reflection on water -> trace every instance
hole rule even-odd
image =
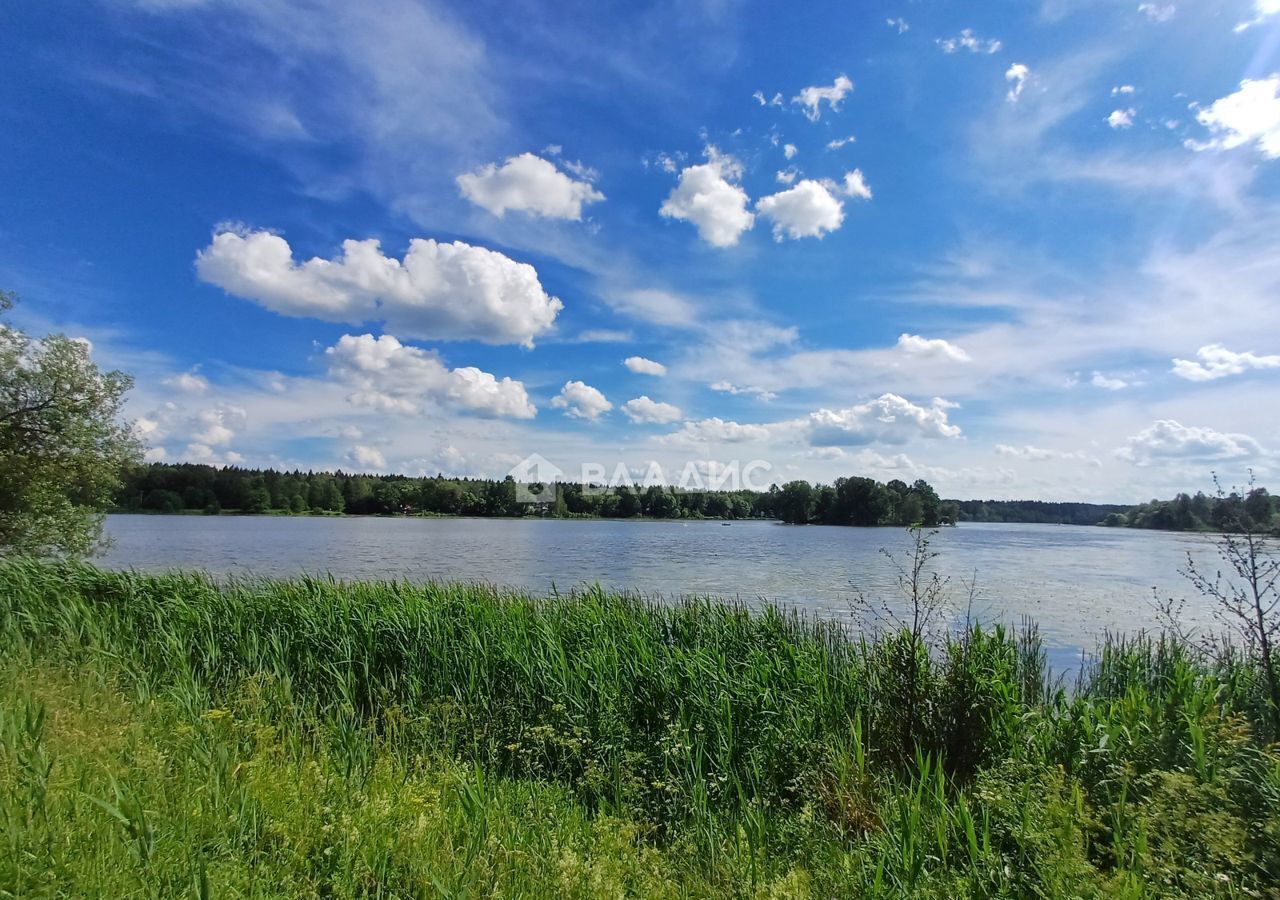
[[[764,598],[826,616],[848,616],[855,589],[870,598],[895,597],[895,571],[880,549],[906,555],[909,538],[902,530],[786,526],[771,522],[686,522],[462,519],[109,516],[106,531],[114,543],[98,560],[103,566],[146,569],[199,568],[216,575],[286,576],[301,573],[329,573],[341,579],[391,578],[483,581],[543,592],[594,583],[653,595],[711,594],[754,602]],[[1209,610],[1193,596],[1178,573],[1189,552],[1212,560],[1212,543],[1203,536],[1111,529],[1037,525],[964,524],[935,535],[936,569],[953,578],[951,593],[962,614],[967,592],[959,581],[978,577],[975,610],[984,621],[1016,622],[1026,615],[1038,622],[1047,641],[1061,648],[1090,646],[1104,630],[1132,631],[1153,626],[1152,588],[1164,596],[1188,596],[1187,624],[1203,626],[1210,623]]]

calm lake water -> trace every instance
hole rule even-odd
[[[288,576],[303,573],[331,574],[340,579],[478,580],[542,593],[595,583],[660,597],[712,594],[752,602],[767,600],[795,606],[821,616],[848,617],[856,588],[869,598],[896,598],[894,568],[880,551],[885,547],[904,560],[910,538],[901,530],[787,526],[772,522],[686,522],[463,519],[128,516],[108,516],[106,532],[114,543],[98,560],[104,567],[148,569],[197,568],[219,576]],[[962,583],[977,574],[976,613],[985,621],[1018,622],[1025,614],[1038,622],[1047,642],[1060,649],[1090,647],[1104,630],[1134,631],[1154,626],[1152,595],[1188,597],[1187,624],[1204,626],[1211,621],[1207,607],[1196,599],[1179,573],[1189,551],[1208,564],[1217,563],[1211,540],[1199,535],[1048,525],[965,524],[940,531],[934,538],[937,571],[950,576],[953,605],[962,616],[969,593]]]

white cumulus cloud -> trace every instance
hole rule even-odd
[[[612,405],[601,391],[581,381],[567,381],[557,396],[550,402],[553,407],[565,410],[565,416],[593,420],[612,409]]]
[[[866,200],[871,200],[873,195],[863,173],[860,169],[856,169],[845,173],[841,190],[845,195],[854,198]]]
[[[803,179],[789,189],[761,198],[756,205],[757,214],[772,221],[775,240],[781,241],[785,238],[822,237],[824,233],[836,230],[841,226],[844,216],[842,202],[822,183],[809,179]]]
[[[1132,108],[1113,110],[1108,116],[1106,121],[1111,128],[1117,130],[1130,128],[1133,124],[1133,118],[1136,113],[1136,109]]]
[[[1259,455],[1263,450],[1254,439],[1244,434],[1223,433],[1207,427],[1184,426],[1175,420],[1157,420],[1149,427],[1128,439],[1127,445],[1117,451],[1117,456],[1140,466],[1169,460],[1208,461],[1235,459]]]
[[[821,116],[821,106],[825,101],[830,111],[837,111],[843,100],[854,88],[853,82],[841,73],[830,86],[811,86],[803,88],[797,96],[793,97],[791,103],[802,105],[805,116],[812,121],[818,121]]]
[[[335,345],[325,350],[333,375],[354,389],[348,399],[352,404],[391,412],[416,413],[429,401],[487,416],[525,419],[535,417],[536,410],[521,382],[505,377],[500,380],[493,375],[473,367],[448,369],[434,352],[404,345],[392,335],[343,335]]]
[[[1280,158],[1280,73],[1265,79],[1244,79],[1237,91],[1217,100],[1208,107],[1198,111],[1195,118],[1213,133],[1213,137],[1207,142],[1188,141],[1188,146],[1195,150],[1232,149],[1255,142],[1264,156],[1270,159]]]
[[[246,410],[241,407],[225,403],[221,403],[214,407],[200,412],[197,416],[198,426],[202,429],[191,436],[194,441],[213,447],[228,445],[235,437],[237,429],[243,428],[247,418]]]
[[[683,416],[680,408],[672,404],[653,400],[646,395],[625,402],[622,407],[624,414],[635,423],[669,424],[678,420]]]
[[[944,339],[928,339],[918,335],[904,333],[898,338],[897,349],[914,356],[944,359],[959,362],[970,362],[971,358],[968,353],[958,346]]]
[[[957,405],[936,397],[928,406],[916,404],[896,394],[886,393],[877,398],[843,409],[819,409],[801,418],[761,424],[745,424],[716,417],[686,422],[677,430],[662,437],[661,442],[678,444],[720,442],[726,443],[771,442],[797,443],[812,448],[804,456],[826,458],[840,456],[838,448],[876,444],[900,445],[918,439],[953,439],[961,437],[961,428],[948,420],[949,411]],[[679,416],[678,409],[667,419],[674,422]]]
[[[680,429],[664,437],[662,441],[670,443],[703,443],[707,442],[728,443],[761,442],[772,438],[779,425],[743,424],[714,417],[697,421],[685,422]]]
[[[219,452],[205,443],[193,442],[186,445],[183,455],[184,461],[193,462],[220,467],[241,464],[245,458],[239,453],[232,451]],[[162,447],[160,452],[164,452]]]
[[[508,158],[501,168],[491,163],[456,179],[463,196],[476,205],[501,218],[507,210],[522,211],[548,218],[581,220],[583,205],[605,200],[604,195],[594,188],[588,180],[576,181],[559,170],[556,165],[531,153],[527,152]]]
[[[960,427],[949,422],[948,411],[955,405],[936,397],[930,406],[920,406],[896,394],[886,393],[873,400],[843,409],[820,409],[810,414],[806,423],[809,443],[814,446],[854,446],[875,443],[902,444],[914,438],[958,438],[961,434]]]
[[[517,343],[532,346],[534,337],[552,327],[563,303],[545,292],[532,265],[516,262],[498,252],[460,242],[441,243],[428,239],[413,239],[403,261],[383,255],[378,239],[344,241],[342,254],[334,259],[313,258],[298,264],[286,239],[266,231],[246,232],[227,230],[217,233],[209,246],[198,253],[196,266],[200,279],[281,314],[352,324],[380,320],[390,329],[417,338],[452,340],[472,339],[494,344]]]
[[[197,394],[202,394],[208,391],[209,384],[206,378],[194,372],[186,372],[164,379],[162,383],[167,386],[172,387],[184,393]]]
[[[347,455],[348,459],[361,470],[370,471],[382,471],[386,469],[386,460],[384,454],[376,448],[363,445],[358,445],[351,448]]]
[[[627,369],[635,373],[662,377],[667,374],[667,370],[666,366],[658,362],[639,356],[633,356],[625,359],[624,364]]]
[[[1234,352],[1219,344],[1212,344],[1200,348],[1196,353],[1197,361],[1175,358],[1172,373],[1188,380],[1202,382],[1240,374],[1250,370],[1280,368],[1280,355],[1269,355],[1259,356],[1250,351],[1242,352]]]
[[[1098,371],[1094,371],[1089,382],[1095,387],[1106,390],[1113,391],[1117,391],[1125,389],[1131,386],[1130,382],[1124,379],[1114,376],[1110,376]]]
[[[151,459],[161,459],[169,456],[162,443],[187,442],[186,459],[220,465],[233,464],[243,458],[227,448],[246,425],[250,416],[243,406],[221,401],[213,406],[193,410],[184,405],[170,401],[164,403],[134,421],[133,430],[138,439],[152,450]]]
[[[164,434],[161,430],[161,424],[158,418],[153,418],[149,416],[139,416],[132,424],[132,429],[136,437],[143,442],[158,438],[163,438]]]
[[[741,176],[741,165],[732,157],[721,154],[713,147],[707,147],[708,162],[684,168],[677,184],[659,209],[661,216],[694,223],[702,239],[717,247],[729,247],[737,244],[742,233],[752,227],[755,217],[747,208],[749,199],[746,193],[736,182]]]

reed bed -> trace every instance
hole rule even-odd
[[[1036,628],[971,628],[930,642],[895,633],[866,636],[789,611],[694,599],[664,605],[594,589],[543,598],[469,584],[345,583],[327,579],[219,583],[201,574],[112,573],[81,564],[11,560],[0,565],[0,785],[6,853],[0,863],[0,896],[932,896],[1280,896],[1280,762],[1255,666],[1229,649],[1212,656],[1162,636],[1108,637],[1070,692],[1051,678]]]

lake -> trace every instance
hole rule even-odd
[[[292,576],[300,573],[329,574],[340,579],[478,580],[543,593],[597,583],[658,598],[693,594],[790,604],[816,615],[847,618],[857,589],[869,598],[896,600],[895,570],[882,547],[905,561],[910,537],[902,530],[783,525],[775,522],[660,521],[112,515],[107,518],[106,533],[113,543],[96,561],[105,567],[150,570],[194,567],[218,576]],[[1207,563],[1216,562],[1212,540],[1200,535],[1069,526],[967,523],[941,530],[933,537],[936,570],[949,577],[953,607],[962,618],[969,594],[965,584],[977,574],[975,613],[984,621],[1018,622],[1025,615],[1038,622],[1047,642],[1059,649],[1089,647],[1106,630],[1131,632],[1155,625],[1151,594],[1187,597],[1186,624],[1203,627],[1211,623],[1209,608],[1192,595],[1179,572],[1189,551]]]

